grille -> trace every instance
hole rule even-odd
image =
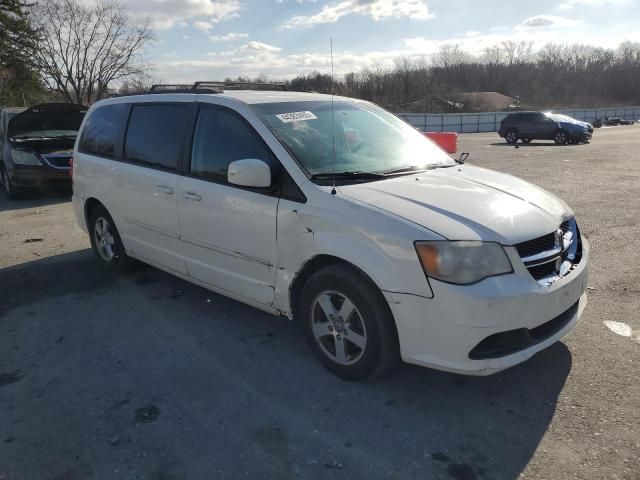
[[[469,352],[468,357],[474,360],[500,358],[518,352],[535,345],[551,337],[559,332],[568,324],[578,311],[579,306],[579,302],[576,303],[556,317],[532,329],[523,328],[497,333],[488,337],[483,340]]]
[[[574,220],[570,219],[562,223],[559,228],[565,236],[569,231],[573,233],[572,237],[573,241],[560,253],[555,243],[555,232],[515,245],[516,250],[523,260],[536,255],[546,252],[551,252],[546,258],[525,262],[525,265],[533,278],[537,281],[559,275],[557,270],[558,258],[562,263],[568,259],[573,263],[578,263],[580,258],[580,247],[579,232]],[[568,273],[568,271],[564,266],[562,272]],[[567,246],[563,242],[563,247]]]
[[[535,280],[539,280],[554,274],[555,272],[555,260],[547,263],[531,267],[528,267],[529,272]]]
[[[521,258],[522,257],[527,257],[546,251],[550,250],[554,248],[554,233],[549,233],[549,234],[527,241],[520,243],[515,246]]]

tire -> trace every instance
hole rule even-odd
[[[13,184],[9,176],[6,171],[4,167],[0,167],[0,179],[7,196],[10,200],[14,200],[19,198],[20,192]]]
[[[372,282],[356,270],[344,265],[332,265],[317,272],[308,279],[302,291],[298,309],[308,345],[325,368],[339,377],[348,381],[368,380],[381,376],[393,367],[400,359],[397,333],[393,317],[386,301],[381,293]]]
[[[518,139],[518,134],[516,130],[514,129],[510,129],[505,132],[505,139],[508,144],[513,144],[517,143]]]
[[[532,141],[531,140],[530,138],[523,138],[522,141],[523,143],[528,144]]]
[[[102,205],[98,205],[91,210],[88,223],[89,229],[89,235],[93,252],[97,259],[105,268],[116,271],[120,271],[126,269],[133,263],[131,258],[126,255],[124,247],[114,222],[107,210]]]
[[[569,141],[569,137],[566,132],[562,130],[559,130],[555,133],[554,138],[554,142],[559,145],[564,145],[568,143]]]

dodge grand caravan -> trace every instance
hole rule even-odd
[[[83,123],[73,156],[74,206],[79,224],[88,232],[96,258],[107,268],[122,269],[135,258],[216,292],[274,314],[296,319],[302,324],[308,344],[323,365],[338,376],[351,380],[372,378],[388,370],[397,360],[457,373],[485,375],[516,365],[560,339],[575,325],[585,306],[589,250],[569,206],[548,192],[512,176],[459,163],[409,125],[383,109],[365,101],[310,93],[220,89],[121,97],[93,104]]]

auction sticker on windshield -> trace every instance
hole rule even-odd
[[[277,114],[276,117],[280,119],[283,123],[287,123],[299,121],[304,121],[308,120],[317,119],[317,117],[310,111],[303,111],[299,112],[293,112],[289,113]]]

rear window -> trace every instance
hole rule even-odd
[[[176,169],[182,145],[188,110],[187,105],[165,105],[152,104],[148,105],[137,105],[133,107],[126,136],[125,147],[125,160],[147,164],[151,166],[172,170]]]
[[[125,126],[128,109],[128,105],[124,104],[117,104],[113,105],[108,105],[95,109],[87,120],[82,131],[79,146],[81,152],[109,158],[115,157],[117,145]]]

